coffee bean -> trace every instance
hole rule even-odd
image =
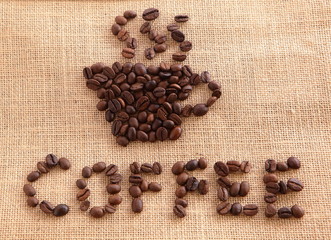
[[[105,212],[108,213],[112,214],[116,212],[116,207],[109,204],[106,204],[104,208]]]
[[[274,174],[265,174],[263,178],[263,180],[265,184],[269,182],[272,182],[277,183],[278,181],[278,177]]]
[[[105,212],[103,208],[101,207],[92,207],[90,211],[90,215],[95,218],[100,218],[104,216],[105,214]]]
[[[100,111],[104,111],[108,108],[108,104],[107,101],[103,100],[102,100],[98,102],[96,106],[96,108]]]
[[[266,193],[264,196],[264,198],[265,202],[269,203],[273,203],[277,201],[277,195],[272,193]]]
[[[122,56],[129,59],[133,58],[135,55],[135,50],[132,48],[123,48],[122,52]]]
[[[127,19],[125,17],[121,16],[116,16],[115,18],[115,22],[120,25],[125,25],[127,23]]]
[[[177,188],[175,192],[175,195],[179,198],[183,198],[187,193],[185,186],[181,186]]]
[[[145,10],[144,11],[142,15],[142,18],[147,21],[150,21],[156,19],[159,15],[159,10],[155,8],[149,8]]]
[[[181,42],[179,45],[179,47],[181,51],[186,52],[190,51],[192,48],[192,44],[191,42],[186,40],[186,41]]]
[[[176,24],[168,24],[167,26],[167,30],[171,32],[179,29],[179,26]]]
[[[175,203],[175,205],[180,205],[184,207],[185,209],[188,205],[188,204],[187,200],[180,198],[176,198]]]
[[[291,218],[293,216],[292,213],[291,209],[287,207],[283,207],[279,209],[278,212],[278,217],[281,218]]]
[[[120,25],[115,23],[115,24],[112,25],[111,30],[114,36],[115,35],[116,36],[117,34],[118,36],[118,34],[121,30],[122,29]]]
[[[44,173],[48,173],[50,170],[45,162],[38,162],[37,165],[37,169],[40,171],[38,172]]]
[[[266,183],[266,191],[272,193],[274,193],[275,194],[279,192],[279,185],[277,183],[273,182],[270,182]]]
[[[109,176],[110,183],[117,184],[121,182],[122,180],[122,175],[118,173],[116,173]]]
[[[148,33],[151,29],[151,23],[149,22],[145,22],[141,25],[140,29],[140,33],[144,34]]]
[[[125,137],[123,136],[119,136],[116,138],[116,142],[120,145],[125,147],[126,146],[129,144],[129,140]]]
[[[27,205],[31,207],[35,207],[39,204],[39,200],[37,198],[33,197],[28,197],[27,201]]]
[[[142,172],[148,173],[152,173],[153,172],[153,168],[152,164],[147,163],[143,163],[145,164],[142,164],[141,169]]]
[[[32,185],[28,184],[25,184],[23,187],[23,189],[24,193],[28,196],[34,196],[36,194],[36,190],[35,189]]]
[[[240,183],[237,182],[233,182],[229,190],[229,192],[230,196],[234,197],[238,196],[240,189]]]
[[[154,174],[159,175],[162,173],[162,167],[160,163],[158,162],[154,162],[152,168]]]
[[[90,190],[88,189],[82,189],[78,191],[76,195],[77,200],[82,201],[86,200],[90,195]]]
[[[113,113],[109,110],[107,110],[105,114],[105,117],[106,121],[111,122],[113,121],[115,117],[114,113]]]
[[[299,180],[295,178],[290,178],[287,183],[287,187],[293,191],[302,191],[302,190],[304,187],[303,183]]]
[[[229,196],[229,193],[227,189],[223,187],[220,187],[217,192],[217,195],[219,199],[220,200],[224,202],[228,200]]]
[[[288,167],[289,167],[293,169],[299,169],[301,165],[301,164],[298,158],[294,157],[290,157],[290,159],[289,157],[287,161]]]
[[[240,163],[239,161],[231,160],[232,161],[227,161],[227,163],[226,163],[228,167],[230,172],[235,172],[239,171],[240,167]]]
[[[167,47],[168,46],[164,43],[160,44],[153,45],[155,46],[153,48],[156,53],[161,53],[166,51]]]
[[[29,182],[33,182],[39,179],[40,175],[40,172],[36,171],[32,171],[32,172],[28,174],[27,179]]]
[[[76,186],[80,189],[84,189],[87,185],[87,182],[83,179],[78,179],[76,182]]]
[[[136,128],[138,128],[139,124],[138,119],[134,117],[131,117],[129,120],[129,126]]]
[[[217,100],[217,98],[215,97],[210,97],[207,101],[206,105],[208,106],[206,107],[209,107],[213,105]]]
[[[302,218],[304,216],[305,212],[303,208],[296,204],[295,205],[291,207],[291,211],[293,216],[296,218]]]
[[[91,66],[91,69],[94,74],[100,73],[104,70],[103,69],[105,66],[103,63],[99,62],[94,64]]]
[[[126,29],[122,29],[118,32],[117,37],[120,41],[126,41],[129,37],[129,33]]]
[[[58,163],[58,158],[53,154],[49,154],[47,155],[45,160],[48,167],[50,168],[55,167]]]
[[[216,209],[217,213],[221,215],[225,215],[230,212],[231,208],[231,204],[227,202],[221,202],[217,207]]]
[[[230,188],[232,184],[230,180],[226,177],[219,177],[217,181],[217,182],[220,186],[228,189]]]
[[[272,159],[268,159],[267,161],[266,159],[265,166],[265,170],[268,172],[275,172],[276,170],[277,165],[276,161]]]
[[[257,214],[258,212],[258,206],[255,204],[248,204],[244,206],[243,209],[243,213],[247,216],[253,216]]]
[[[277,210],[275,206],[276,205],[271,204],[267,204],[265,211],[265,216],[269,218],[275,216],[277,212]]]
[[[171,35],[172,39],[176,41],[177,42],[183,42],[185,39],[185,35],[179,30],[175,30],[171,32]]]
[[[288,170],[288,166],[286,162],[278,162],[277,165],[277,167],[276,167],[278,171],[287,171]]]
[[[176,52],[178,53],[174,53],[172,56],[172,58],[174,61],[178,61],[180,62],[185,61],[187,56],[186,55],[186,54],[180,52]]]
[[[99,81],[92,79],[90,79],[86,81],[86,86],[90,89],[95,91],[98,90],[101,86],[100,82],[97,82]]]
[[[138,14],[134,11],[132,10],[128,10],[124,12],[123,16],[128,19],[132,19],[136,17],[137,15]]]
[[[129,181],[130,183],[140,185],[138,184],[142,183],[143,179],[140,175],[134,174],[136,175],[132,175],[129,177]]]
[[[156,138],[161,141],[163,141],[167,139],[168,137],[168,130],[166,128],[162,127],[161,127],[157,129],[156,134]]]
[[[252,167],[251,163],[248,161],[242,161],[241,165],[240,166],[240,170],[245,173],[249,173]]]
[[[217,174],[223,177],[226,177],[229,173],[229,169],[227,165],[220,161],[216,162],[214,165],[214,169],[216,173]]]
[[[152,41],[154,41],[158,34],[156,30],[151,29],[148,34],[148,38]]]
[[[143,208],[143,200],[142,202],[141,198],[134,198],[132,201],[132,211],[136,213],[138,213],[142,212]]]
[[[40,208],[44,213],[49,214],[53,213],[54,208],[52,204],[50,202],[43,200],[45,201],[43,201],[39,204]]]
[[[61,169],[68,170],[71,166],[70,162],[67,158],[63,158],[63,157],[59,159],[58,163]]]
[[[82,176],[85,178],[90,178],[92,174],[92,169],[90,167],[86,166],[82,169]]]
[[[106,187],[107,192],[110,194],[115,194],[120,192],[121,190],[121,186],[118,184],[108,184]]]
[[[148,189],[153,192],[158,192],[162,190],[162,187],[159,183],[155,182],[151,182],[150,184],[149,182]]]
[[[96,172],[101,172],[105,170],[106,168],[106,163],[102,162],[97,162],[99,163],[95,163],[92,168],[93,171]]]
[[[149,97],[143,96],[139,98],[136,102],[136,108],[138,111],[142,111],[146,109],[147,109],[150,104],[150,100],[147,98]]]
[[[186,212],[185,208],[181,205],[175,205],[173,209],[174,214],[178,217],[180,218],[184,218],[186,216]]]
[[[88,210],[90,206],[90,202],[87,200],[83,201],[80,203],[80,210],[83,211],[87,211]]]
[[[116,194],[116,195],[109,196],[108,200],[109,204],[113,205],[117,205],[121,204],[122,200],[122,197],[120,195]]]
[[[114,113],[116,113],[120,111],[121,111],[122,106],[121,105],[121,104],[118,99],[111,99],[110,101],[109,99],[108,106],[109,110]]]
[[[139,186],[133,185],[132,186],[131,185],[129,189],[129,193],[132,197],[136,198],[141,196],[142,194],[142,192]]]
[[[206,169],[207,167],[208,162],[206,158],[202,157],[198,160],[198,167],[201,169]]]
[[[209,83],[211,81],[211,77],[209,72],[207,71],[203,71],[200,76],[202,82],[205,83]]]
[[[186,170],[191,171],[193,171],[197,169],[198,167],[198,161],[196,159],[192,159],[194,160],[191,160],[187,162],[185,168],[186,166]]]
[[[140,184],[139,186],[142,192],[146,192],[148,189],[149,183],[145,180],[143,180]]]
[[[183,172],[177,176],[176,180],[177,184],[182,185],[180,186],[184,186],[186,183],[189,177],[189,175],[185,172]]]
[[[201,195],[206,195],[209,191],[209,182],[206,180],[201,180],[198,185],[198,190]]]
[[[132,162],[134,163],[130,164],[130,171],[134,174],[139,174],[140,172],[140,164],[137,162]]]
[[[241,182],[240,186],[239,195],[241,196],[245,196],[249,193],[250,189],[250,187],[249,182],[245,181],[244,181],[242,182]]]
[[[178,175],[182,173],[183,171],[184,173],[185,166],[185,162],[183,161],[179,161],[175,163],[172,168],[172,173],[176,175]]]
[[[155,40],[156,43],[161,44],[166,42],[167,38],[167,36],[161,33],[157,35],[154,40]]]
[[[150,60],[154,58],[155,56],[155,52],[153,48],[147,48],[147,50],[146,48],[144,52],[146,59]]]
[[[220,87],[221,87],[219,83],[215,81],[210,81],[208,84],[208,88],[212,91],[214,91],[218,89],[220,89]]]
[[[189,177],[185,185],[187,191],[194,191],[198,189],[199,181],[199,180],[194,177]]]
[[[180,23],[188,21],[189,18],[188,15],[176,15],[174,18],[175,21]]]
[[[83,76],[87,79],[91,79],[93,76],[92,70],[88,67],[85,67],[83,70]]]
[[[233,205],[232,203],[231,209],[230,211],[232,215],[239,215],[242,211],[242,205],[239,203],[234,203]]]
[[[192,105],[189,104],[185,105],[185,106],[182,110],[182,115],[185,117],[189,117],[191,114],[193,110],[193,109]]]
[[[130,37],[126,40],[126,44],[127,48],[136,49],[138,44],[137,45],[137,41],[136,38],[132,38]],[[131,70],[130,68],[130,71],[125,74],[128,74]]]
[[[122,123],[120,120],[117,120],[113,122],[112,127],[112,134],[115,136],[119,135],[120,130],[123,124]]]
[[[285,182],[281,181],[277,184],[279,184],[279,192],[283,194],[286,194],[287,192],[287,186]]]
[[[209,110],[206,104],[196,104],[193,109],[193,114],[196,116],[201,116],[205,115],[208,111]]]
[[[53,215],[59,217],[59,216],[63,216],[67,214],[69,211],[69,207],[65,204],[59,204],[54,208],[53,213]]]

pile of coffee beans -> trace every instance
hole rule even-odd
[[[206,169],[208,164],[206,158],[202,157],[199,160],[195,159],[191,160],[186,163],[183,161],[179,161],[174,164],[172,168],[172,173],[177,175],[176,181],[179,186],[175,192],[176,198],[175,202],[175,206],[173,207],[173,211],[176,216],[182,218],[186,216],[186,207],[188,206],[188,202],[184,198],[188,192],[193,192],[197,190],[201,195],[206,195],[209,191],[209,182],[206,180],[199,180],[193,176],[188,175],[188,171],[193,171],[197,169]]]
[[[162,186],[159,183],[155,182],[151,182],[149,183],[140,175],[144,173],[147,174],[153,173],[151,174],[160,175],[162,172],[162,167],[160,163],[159,162],[155,162],[152,164],[148,163],[144,163],[141,165],[137,162],[133,162],[130,166],[130,170],[132,174],[129,178],[129,182],[132,184],[129,189],[129,193],[132,197],[133,198],[131,206],[131,208],[134,213],[138,213],[142,212],[143,208],[143,202],[141,198],[143,192],[150,191],[154,192],[158,192],[162,190]]]
[[[42,211],[47,214],[52,214],[57,217],[66,215],[69,211],[69,207],[65,204],[59,204],[54,207],[51,203],[45,200],[40,202],[35,196],[37,192],[34,187],[30,184],[26,184],[22,187],[24,192],[28,197],[27,202],[28,206],[33,207],[39,206]],[[45,161],[41,161],[37,163],[37,170],[32,172],[28,174],[27,179],[29,182],[33,182],[39,179],[41,175],[49,173],[55,166],[59,165],[62,170],[68,170],[71,166],[70,161],[66,158],[63,157],[59,159],[53,154],[48,154],[45,159]]]
[[[249,173],[252,167],[252,166],[248,161],[244,161],[240,162],[235,160],[225,162],[219,161],[214,164],[214,169],[216,173],[220,176],[217,180],[217,182],[220,186],[217,191],[217,196],[221,202],[216,208],[217,213],[221,215],[225,215],[230,212],[233,215],[238,215],[242,212],[247,216],[255,216],[258,212],[258,206],[255,204],[248,204],[243,207],[240,203],[236,202],[232,204],[228,202],[229,197],[235,197],[239,196],[243,197],[247,195],[250,191],[250,187],[249,182],[245,181],[240,182],[231,182],[227,176],[231,173],[240,172]]]
[[[116,61],[111,67],[106,66],[102,63],[97,63],[89,67],[84,68],[83,74],[86,79],[86,86],[90,89],[97,91],[97,96],[100,100],[96,106],[99,111],[105,111],[105,117],[108,122],[112,122],[112,133],[116,138],[117,143],[122,146],[127,146],[130,141],[154,142],[158,140],[163,141],[168,139],[172,140],[176,140],[182,135],[182,117],[189,117],[192,113],[196,116],[203,116],[221,95],[221,87],[219,83],[211,80],[209,72],[205,71],[200,74],[194,73],[188,65],[174,64],[170,65],[164,62],[157,66],[152,65],[148,67],[141,63],[132,64],[128,63],[122,64]],[[176,100],[184,100],[188,98],[194,86],[201,83],[208,84],[208,88],[212,91],[212,96],[204,103],[200,103],[193,106],[189,104],[182,107]]]
[[[98,173],[105,172],[105,176],[109,177],[110,183],[106,187],[107,192],[111,195],[108,200],[109,203],[104,206],[95,206],[90,209],[90,215],[95,218],[99,218],[103,217],[107,213],[111,214],[116,212],[116,205],[118,205],[122,202],[122,198],[119,194],[121,190],[120,182],[122,181],[122,175],[118,173],[118,167],[113,164],[107,166],[105,162],[96,162],[91,169],[91,167],[85,166],[82,170],[82,176],[84,179],[79,179],[76,181],[76,185],[80,190],[78,191],[76,196],[77,200],[81,201],[80,206],[80,211],[87,211],[90,207],[90,201],[87,200],[90,195],[90,189],[87,188],[87,183],[85,179],[90,178],[93,172]]]
[[[286,183],[281,180],[279,182],[277,175],[273,174],[276,170],[281,171],[286,171],[290,169],[300,169],[301,164],[298,158],[294,157],[290,157],[286,162],[278,162],[272,159],[266,160],[265,165],[265,170],[270,173],[264,174],[263,180],[267,192],[264,197],[264,199],[267,204],[265,211],[265,217],[274,217],[277,213],[277,209],[274,204],[277,200],[277,194],[287,194],[290,190],[296,192],[301,191],[304,187],[303,183],[299,180],[295,178],[290,178]],[[295,205],[291,208],[287,207],[283,207],[278,210],[278,214],[279,218],[289,218],[293,216],[299,218],[301,218],[304,214],[304,209],[297,205]]]

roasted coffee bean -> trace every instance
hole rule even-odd
[[[138,132],[137,130],[137,139],[140,141],[144,142],[148,141],[148,134],[144,132],[139,130]]]
[[[121,204],[122,200],[122,197],[120,195],[116,194],[116,195],[109,196],[108,200],[109,204],[113,205],[117,205]]]
[[[106,121],[111,122],[115,119],[115,114],[113,113],[109,110],[107,110],[105,114],[105,117]]]
[[[121,190],[121,186],[118,184],[108,184],[106,187],[107,192],[110,194],[115,194],[120,192]]]
[[[278,177],[274,174],[265,174],[263,178],[263,180],[265,184],[271,182],[277,183],[278,181]]]
[[[209,110],[206,104],[196,104],[193,109],[193,114],[196,116],[201,116],[205,115],[208,111]]]
[[[128,121],[130,117],[129,116],[126,112],[119,112],[117,115],[117,119],[121,121],[122,122],[126,122]],[[126,124],[122,126],[121,129],[125,126],[128,128],[128,124]]]
[[[136,109],[132,106],[126,106],[125,111],[130,115],[132,115],[136,113]]]
[[[219,87],[221,87],[219,83],[215,81],[210,81],[208,84],[208,88],[212,91],[219,89],[221,88]]]
[[[299,180],[295,178],[290,178],[287,183],[287,187],[293,191],[302,191],[302,190],[304,187],[303,183]]]
[[[105,175],[108,176],[115,174],[118,170],[118,166],[114,165],[115,164],[110,164],[110,165],[106,167],[105,171]]]
[[[187,105],[186,104],[182,110],[182,116],[187,117],[189,117],[191,114],[193,110],[193,109],[192,105],[188,104]]]
[[[140,164],[137,162],[132,162],[134,163],[130,164],[130,171],[134,174],[139,174],[140,172]]]
[[[116,16],[115,18],[115,22],[120,25],[125,25],[127,23],[127,19],[125,17],[121,16]]]
[[[277,201],[277,195],[272,193],[266,193],[264,196],[264,198],[265,202],[269,203],[273,203]]]
[[[134,174],[136,175],[132,175],[129,177],[129,181],[130,183],[140,185],[138,184],[142,183],[143,179],[140,175]]]
[[[28,174],[27,179],[29,182],[33,182],[39,179],[40,175],[40,172],[36,171],[32,171],[32,172]]]
[[[185,35],[179,30],[175,30],[171,32],[171,35],[172,39],[176,41],[177,42],[183,42],[185,39]]]
[[[175,205],[173,209],[174,214],[178,217],[180,218],[184,218],[186,216],[186,212],[185,208],[181,205]]]
[[[276,171],[277,163],[276,161],[272,159],[268,159],[267,161],[266,159],[265,166],[265,170],[268,172],[274,172]]]
[[[228,166],[224,163],[220,161],[216,162],[214,165],[214,169],[216,173],[217,174],[223,177],[225,177],[229,174],[229,170]]]
[[[136,102],[136,108],[138,111],[142,111],[146,109],[147,109],[150,104],[150,100],[147,98],[149,97],[143,96],[139,98]]]
[[[188,21],[189,18],[188,15],[176,15],[174,18],[175,21],[180,23]]]
[[[122,29],[120,25],[115,23],[115,24],[112,25],[111,30],[114,35],[118,35],[118,34],[121,30]]]
[[[148,34],[148,38],[152,41],[154,41],[154,40],[157,36],[158,34],[156,30],[151,29]]]
[[[249,182],[245,181],[244,181],[242,182],[241,182],[240,186],[239,195],[241,196],[245,196],[249,193],[250,189],[250,187]]]
[[[237,182],[233,182],[229,190],[229,192],[230,196],[234,197],[238,196],[240,189],[240,183]]]
[[[243,209],[243,213],[247,216],[253,216],[257,214],[258,212],[258,206],[255,204],[248,204],[244,206]]]
[[[272,193],[276,194],[277,193],[279,192],[279,187],[278,183],[273,182],[270,182],[266,183],[266,191]]]
[[[219,177],[217,180],[217,182],[220,186],[228,189],[230,188],[232,184],[230,180],[226,177]]]
[[[129,126],[136,128],[140,127],[139,126],[139,123],[137,118],[133,117],[132,116],[129,120]]]
[[[117,184],[122,181],[122,175],[118,173],[116,173],[109,176],[110,183]]]
[[[167,26],[167,30],[171,32],[179,29],[179,26],[176,24],[168,24]]]
[[[103,73],[105,75],[110,79],[114,79],[116,75],[115,70],[114,72],[113,68],[111,68],[107,66],[105,68],[104,66]]]
[[[132,10],[128,10],[124,12],[123,16],[127,19],[132,19],[136,17],[137,15],[138,14],[134,11]]]
[[[93,79],[90,79],[86,81],[86,84],[87,88],[88,88],[95,91],[99,89],[101,86],[100,82],[97,81]]]
[[[278,171],[287,171],[288,170],[288,166],[286,162],[278,162],[277,165],[277,167],[276,167]]]
[[[187,162],[185,168],[186,166],[186,170],[191,171],[196,170],[198,167],[198,160],[194,159],[192,160],[191,160]]]
[[[49,214],[53,213],[54,207],[50,202],[43,200],[45,201],[43,201],[39,204],[40,208],[44,213]]]
[[[86,166],[82,169],[82,176],[85,178],[90,178],[92,174],[92,169],[90,167]]]
[[[154,162],[152,168],[154,174],[159,175],[162,173],[162,167],[160,163],[158,162]]]
[[[156,134],[156,138],[161,141],[163,141],[167,139],[168,137],[168,130],[166,128],[162,127],[161,127],[157,129]]]
[[[285,182],[281,181],[277,184],[279,184],[279,192],[283,194],[286,194],[287,192],[287,186]]]
[[[92,168],[93,171],[96,172],[100,172],[104,171],[106,167],[106,163],[102,162],[97,162],[99,163],[95,163]]]
[[[92,70],[88,67],[85,67],[83,70],[83,76],[87,79],[91,79],[93,76]]]
[[[209,107],[213,105],[217,100],[217,98],[215,97],[210,97],[207,101],[206,105],[208,106],[206,107]]]
[[[271,204],[267,204],[265,211],[265,216],[269,218],[275,216],[277,212],[277,210],[275,206],[276,205]]]
[[[182,111],[182,108],[180,104],[176,102],[175,101],[172,105],[173,111],[175,114],[180,115]]]
[[[228,190],[224,187],[220,187],[217,192],[217,195],[219,199],[220,200],[224,202],[228,200],[229,196],[229,194]]]
[[[59,204],[54,208],[53,213],[53,215],[59,217],[59,216],[63,216],[67,214],[69,211],[69,207],[65,204]]]
[[[115,120],[112,125],[112,133],[115,137],[116,136],[118,135],[123,124],[122,123],[120,120]]]
[[[90,206],[90,202],[87,200],[83,201],[80,203],[80,210],[83,211],[87,211],[88,210]]]
[[[83,179],[78,179],[76,182],[76,186],[80,189],[84,189],[87,185],[87,182]]]
[[[57,165],[58,163],[58,158],[53,154],[49,154],[47,155],[45,160],[48,167],[51,168]]]
[[[209,191],[209,182],[206,180],[201,180],[198,185],[198,190],[201,195],[206,195]]]
[[[190,51],[192,48],[192,44],[191,42],[186,40],[186,41],[181,42],[179,45],[179,47],[181,51],[186,52]]]
[[[126,44],[127,48],[136,49],[138,44],[137,45],[137,41],[136,38],[132,38],[130,37],[126,40]],[[125,73],[127,74],[130,72]]]
[[[60,158],[58,163],[61,169],[68,170],[71,166],[70,161],[66,158]]]
[[[232,161],[227,161],[227,163],[226,163],[228,167],[230,172],[235,172],[239,171],[240,167],[240,163],[239,161],[231,160]]]
[[[289,157],[287,161],[288,167],[289,167],[293,169],[299,169],[301,165],[301,164],[298,158],[294,157],[290,157],[290,159]]]
[[[179,174],[176,179],[177,184],[182,185],[180,186],[184,186],[186,183],[189,177],[189,175],[185,172],[183,172]]]
[[[41,161],[37,163],[37,170],[38,168],[39,172],[44,173],[48,173],[50,170],[47,165],[46,162],[41,162]]]
[[[185,186],[181,186],[177,188],[175,192],[175,195],[179,198],[183,198],[187,193]]]
[[[39,200],[37,198],[33,197],[28,197],[27,201],[27,205],[31,207],[35,207],[39,204]]]
[[[208,162],[206,158],[202,157],[198,160],[198,167],[201,169],[206,169],[207,167]]]
[[[239,203],[234,203],[233,205],[232,203],[231,209],[230,211],[232,215],[239,215],[242,211],[242,205]]]
[[[129,194],[133,197],[136,198],[141,196],[142,194],[142,192],[139,186],[135,185],[131,185],[133,186],[130,186],[129,190]]]
[[[136,213],[138,213],[142,212],[143,208],[143,202],[141,198],[134,198],[132,201],[132,211]]]
[[[166,51],[167,47],[168,46],[164,43],[160,44],[153,45],[155,46],[153,48],[156,53],[161,53]]]
[[[145,34],[149,32],[150,32],[151,28],[151,23],[149,22],[145,22],[141,25],[140,29],[140,33]]]
[[[146,59],[150,60],[154,58],[155,56],[155,52],[153,48],[147,48],[147,50],[146,48],[144,52]]]
[[[198,74],[194,73],[190,76],[189,81],[191,85],[198,85],[201,81],[200,76]]]
[[[296,204],[295,205],[291,207],[291,211],[293,216],[296,218],[302,218],[304,216],[305,212],[303,208]]]
[[[129,144],[129,140],[125,137],[123,136],[119,136],[116,138],[116,142],[120,145],[123,146],[127,146]]]
[[[104,208],[105,212],[110,213],[111,214],[116,212],[116,207],[109,204],[106,204]]]
[[[240,165],[240,170],[245,173],[249,173],[252,167],[251,163],[248,161],[242,161]]]
[[[162,190],[162,187],[159,183],[155,182],[151,182],[150,184],[149,182],[148,189],[153,192],[157,192]]]
[[[28,184],[25,184],[23,187],[23,189],[24,193],[28,196],[34,196],[36,194],[36,190],[35,189],[32,185]]]
[[[167,39],[167,36],[163,34],[159,34],[155,37],[154,41],[159,44],[165,43]]]
[[[180,205],[184,207],[185,209],[188,205],[188,204],[187,200],[180,198],[176,198],[175,203],[175,205]]]
[[[187,191],[194,191],[198,189],[199,181],[199,180],[194,177],[189,177],[185,185]]]
[[[86,200],[90,195],[90,190],[88,189],[82,189],[78,191],[76,195],[77,199],[77,200],[82,201]]]
[[[103,111],[107,110],[108,106],[108,105],[107,101],[103,100],[102,100],[98,102],[96,106],[96,107],[99,111]]]
[[[101,207],[92,207],[90,211],[90,215],[95,218],[100,218],[104,216],[105,214],[105,212],[103,208]]]
[[[211,77],[209,72],[207,71],[203,71],[200,76],[202,82],[205,83],[209,83],[211,81]]]
[[[103,70],[103,69],[105,66],[103,63],[99,62],[97,63],[96,63],[91,66],[91,71],[92,69],[93,74],[101,73]]]
[[[121,111],[122,106],[121,105],[121,104],[118,99],[111,99],[110,101],[109,99],[108,106],[109,110],[114,113],[116,113],[120,111]]]
[[[123,48],[122,52],[122,56],[129,59],[133,58],[135,55],[135,50],[132,48]]]
[[[288,207],[283,207],[279,209],[278,212],[278,217],[281,218],[291,218],[293,216],[292,213],[291,209]]]
[[[168,119],[173,121],[176,125],[180,125],[182,124],[182,120],[180,116],[175,113],[171,113],[168,118]]]
[[[117,37],[120,41],[126,41],[129,37],[129,33],[126,29],[122,29],[118,32]]]
[[[148,173],[152,173],[153,172],[153,168],[152,164],[147,163],[143,163],[141,166],[141,168],[140,168],[142,172]]]
[[[186,55],[186,54],[180,52],[176,52],[178,53],[174,53],[172,56],[172,58],[174,61],[178,61],[180,62],[185,61],[187,56]]]
[[[159,15],[159,10],[155,8],[149,8],[145,10],[144,11],[142,15],[142,18],[147,21],[150,21],[156,19]]]
[[[221,202],[217,207],[216,209],[217,213],[221,215],[225,215],[230,212],[231,208],[231,204],[227,202]]]
[[[143,180],[140,184],[139,186],[142,192],[146,192],[148,189],[149,183],[145,180]]]

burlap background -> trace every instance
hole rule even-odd
[[[331,13],[330,1],[283,0],[169,1],[1,1],[0,6],[0,68],[0,144],[0,239],[159,239],[163,238],[186,239],[331,239],[330,169],[331,159],[331,98],[330,65]],[[97,99],[94,93],[86,88],[81,72],[83,67],[99,61],[107,63],[124,60],[120,54],[122,43],[109,33],[115,16],[128,9],[138,10],[139,17],[144,9],[152,6],[159,7],[161,14],[153,26],[163,31],[175,14],[188,13],[191,19],[181,27],[194,46],[187,61],[197,72],[207,70],[223,85],[224,95],[205,117],[186,119],[183,125],[185,132],[180,140],[160,143],[134,143],[125,148],[118,146],[110,132],[110,125],[104,121],[104,115],[95,109]],[[122,183],[124,201],[116,214],[100,219],[93,219],[77,208],[75,180],[80,177],[81,168],[98,161],[118,164],[126,180],[129,175],[128,164],[134,161],[146,162],[161,161],[166,171],[159,177],[148,177],[162,183],[164,190],[158,194],[147,193],[143,196],[145,208],[142,214],[131,214],[127,180]],[[279,174],[281,179],[297,177],[305,183],[305,191],[281,196],[276,206],[290,206],[297,202],[307,210],[304,219],[266,219],[263,213],[265,205],[263,201],[264,187],[262,181],[264,162],[267,158],[286,160],[292,154],[302,159],[302,169]],[[250,160],[255,166],[250,174],[237,174],[230,179],[241,181],[245,179],[251,182],[251,192],[246,198],[230,199],[244,203],[257,202],[262,210],[256,217],[218,216],[214,210],[217,205],[215,175],[211,166],[216,160]],[[204,197],[193,193],[189,197],[188,216],[184,219],[174,218],[172,210],[176,185],[169,168],[178,160],[187,160],[205,155],[211,162],[207,170],[194,172],[195,177],[209,179],[212,184],[210,193]],[[72,169],[66,172],[57,170],[39,180],[35,185],[38,190],[38,198],[57,203],[66,203],[71,206],[70,214],[61,218],[47,216],[39,210],[27,207],[22,189],[27,173],[35,169],[35,164],[50,152],[72,159]],[[89,184],[92,191],[91,202],[95,205],[106,204],[105,178],[98,176],[92,178]],[[139,42],[138,57],[132,61],[151,64],[142,57],[143,49],[152,44],[137,31],[142,21],[140,17],[127,25]],[[203,86],[196,89],[188,102],[205,101],[210,92]],[[162,60],[170,61],[170,54],[175,51],[176,45],[172,43],[169,52],[157,56],[152,63],[158,63]]]

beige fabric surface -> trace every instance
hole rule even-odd
[[[331,151],[331,74],[330,70],[331,10],[330,0],[282,0],[166,1],[0,1],[0,8],[0,184],[0,239],[7,239],[331,239],[331,185],[330,181]],[[161,15],[154,23],[155,29],[164,30],[176,14],[187,13],[191,19],[181,27],[194,46],[186,62],[197,72],[208,70],[214,79],[222,83],[224,94],[205,117],[190,117],[183,122],[184,133],[179,140],[160,143],[131,143],[126,149],[117,145],[103,114],[95,109],[97,99],[94,92],[87,89],[81,72],[82,68],[99,61],[110,64],[116,61],[125,62],[120,53],[123,44],[109,33],[115,16],[129,9],[137,10],[139,18],[129,23],[127,27],[140,45],[132,62],[142,61],[146,64],[168,61],[178,45],[172,42],[169,51],[159,55],[151,62],[142,57],[143,50],[152,43],[139,33],[142,10],[153,6],[160,9]],[[82,166],[91,165],[98,161],[117,164],[124,176],[121,195],[124,199],[117,212],[102,219],[93,219],[77,208],[75,179],[79,178]],[[264,217],[263,184],[264,162],[268,157],[283,161],[292,155],[300,157],[303,168],[278,174],[281,179],[297,177],[306,185],[302,192],[280,196],[276,207],[291,206],[296,203],[307,209],[304,219],[268,219]],[[255,217],[218,216],[215,210],[217,204],[215,174],[211,165],[220,160],[225,161],[233,159],[250,161],[254,166],[250,174],[236,174],[229,178],[239,181],[248,180],[252,190],[245,198],[232,198],[230,202],[257,203],[261,212]],[[194,172],[194,176],[211,181],[211,189],[209,195],[190,194],[187,198],[189,202],[188,215],[184,220],[174,217],[172,210],[176,185],[175,179],[170,170],[173,162],[205,156],[209,159],[209,169]],[[72,168],[67,171],[55,170],[35,183],[39,199],[46,199],[54,203],[67,203],[72,209],[67,216],[60,218],[45,215],[38,209],[28,208],[22,189],[27,175],[46,154],[51,152],[59,156],[66,156],[72,161]],[[163,186],[161,193],[147,193],[143,195],[145,207],[141,214],[131,214],[127,179],[129,175],[128,164],[134,161],[145,162],[160,161],[165,169],[163,175],[147,178],[160,182]],[[105,190],[106,178],[95,176],[88,182],[92,192],[91,200],[93,205],[104,205],[107,201]],[[205,85],[194,90],[188,102],[205,101],[210,94]]]

